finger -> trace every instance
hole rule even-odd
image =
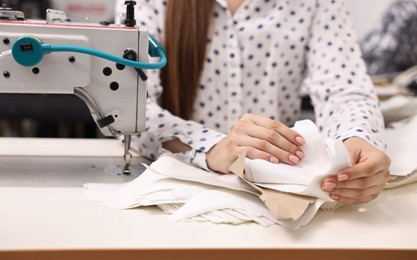
[[[267,152],[276,157],[281,161],[291,164],[295,164],[304,158],[304,154],[298,146],[292,143],[282,136],[277,132],[271,129],[260,126],[246,120],[240,120],[234,127],[232,133],[234,133],[232,139],[237,140],[239,139],[239,145],[252,146],[260,150]],[[253,137],[253,139],[248,139],[247,136]],[[244,136],[244,140],[242,140],[242,136]]]
[[[297,146],[304,145],[305,141],[303,137],[298,133],[284,124],[279,121],[270,119],[270,118],[252,114],[247,114],[242,117],[242,120],[246,120],[254,123],[255,124],[264,128],[270,129],[280,134],[281,135],[290,142]]]
[[[333,176],[326,178],[322,183],[321,187],[323,191],[331,193],[336,189],[367,189],[373,186],[379,186],[381,191],[382,191],[387,181],[390,177],[389,171],[384,171],[386,172],[381,172],[374,175],[370,177],[366,177],[358,179],[347,181],[339,181]]]
[[[342,188],[336,188],[331,192],[328,194],[332,195],[336,195],[342,197],[350,198],[355,199],[365,198],[380,193],[383,189],[384,185],[374,185],[376,186],[372,186],[365,189]]]
[[[278,133],[272,130],[267,129],[260,127],[254,127],[252,133],[251,131],[250,136],[254,138],[248,140],[252,146],[260,150],[267,152],[276,157],[281,161],[292,164],[296,164],[306,156],[304,154],[298,146],[293,144],[283,137]]]
[[[343,181],[362,178],[365,177],[370,176],[376,173],[381,172],[388,171],[390,163],[388,162],[389,158],[388,157],[384,158],[382,157],[373,157],[373,159],[369,158],[350,167],[343,169],[337,174],[337,178],[339,181]]]
[[[343,204],[353,205],[358,204],[363,204],[371,201],[377,198],[379,194],[375,194],[370,196],[362,198],[356,198],[344,197],[337,195],[330,195],[331,198],[336,201]]]
[[[297,164],[300,160],[300,159],[304,158],[304,154],[299,149],[293,154],[285,150],[280,148],[265,140],[261,138],[256,138],[251,136],[239,135],[234,138],[236,143],[240,146],[247,147],[251,147],[251,150],[257,150],[252,153],[257,154],[261,153],[263,158],[267,158],[268,161],[274,162],[278,162],[280,161],[288,164],[293,165]]]
[[[378,184],[373,186],[372,186],[365,189],[343,188],[336,188],[329,194],[330,198],[331,198],[339,202],[354,204],[359,203],[364,201],[368,201],[373,198],[376,198],[381,191],[383,190],[384,186],[384,184]]]
[[[250,146],[241,146],[237,148],[238,154],[246,153],[246,157],[250,159],[260,159],[268,161],[274,163],[278,163],[280,162],[279,159],[278,159],[270,154],[254,148]]]
[[[326,183],[334,183],[334,188],[345,189],[366,189],[373,186],[384,186],[389,177],[389,173],[385,171],[384,172],[380,172],[369,177],[365,177],[357,179],[350,180],[344,181],[337,181],[333,179],[328,179],[323,182],[323,186],[326,187],[333,186],[329,184]],[[328,191],[332,191],[330,190],[325,190]]]
[[[369,171],[371,172],[345,172],[343,171],[338,173],[336,177],[342,187],[351,187],[357,185],[361,186],[377,182],[381,182],[385,183],[390,177],[390,173],[388,169],[389,168],[384,168],[380,171],[376,172],[372,172],[372,170]]]

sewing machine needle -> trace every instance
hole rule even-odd
[[[130,167],[132,156],[132,154],[128,151],[130,151],[131,135],[124,135],[124,157],[125,165],[123,170],[123,174],[128,175],[130,175]]]

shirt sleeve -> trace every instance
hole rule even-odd
[[[357,136],[362,138],[381,150],[385,150],[385,145],[381,138],[384,127],[383,117],[379,108],[379,102],[372,82],[367,74],[365,64],[361,57],[361,54],[345,3],[341,0],[317,0],[315,16],[312,21],[307,56],[307,76],[304,82],[314,105],[316,117],[316,123],[323,136],[343,140],[350,137]]]
[[[208,150],[221,140],[225,135],[216,131],[209,129],[204,126],[193,121],[188,121],[173,115],[168,111],[160,107],[158,103],[159,98],[162,94],[163,88],[160,81],[160,70],[147,70],[148,76],[147,84],[148,94],[146,110],[146,119],[145,130],[138,135],[132,137],[132,142],[138,149],[142,155],[153,160],[157,159],[159,155],[167,151],[162,147],[162,143],[177,138],[183,143],[191,147],[191,150],[183,153],[177,155],[184,161],[202,168],[207,169],[205,154]],[[163,44],[163,27],[164,21],[165,1],[155,0],[142,0],[137,2],[135,9],[135,15],[138,26],[146,26],[151,34],[160,42]],[[158,61],[151,58],[150,63]],[[124,14],[118,15],[122,17]]]

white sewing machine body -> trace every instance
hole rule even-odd
[[[19,64],[11,57],[4,58],[0,62],[0,93],[51,94],[74,94],[78,96],[89,106],[91,114],[96,121],[103,118],[109,117],[113,122],[99,126],[102,133],[107,136],[138,133],[144,129],[145,119],[146,91],[146,73],[144,78],[139,77],[135,68],[118,65],[114,62],[101,58],[80,53],[57,52],[45,56],[41,62],[34,66],[26,67]],[[38,20],[0,20],[0,53],[11,49],[14,42],[21,37],[29,35],[37,38],[43,43],[53,45],[68,45],[81,46],[101,51],[121,57],[128,51],[137,54],[137,61],[148,62],[148,33],[146,28],[135,26],[127,26],[75,23],[65,21],[50,23]]]

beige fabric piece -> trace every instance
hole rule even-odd
[[[313,204],[317,204],[324,209],[333,209],[338,206],[337,202],[333,201],[326,192],[322,191],[320,187],[323,179],[327,176],[336,174],[341,169],[351,165],[350,158],[342,142],[323,138],[318,131],[314,123],[309,120],[297,121],[293,129],[305,138],[306,144],[301,147],[306,157],[298,164],[294,166],[284,164],[275,164],[262,160],[252,160],[245,158],[245,154],[239,155],[238,158],[230,168],[231,171],[243,179],[249,184],[260,191],[260,198],[271,211],[274,216],[279,220],[298,220],[310,209]]]
[[[246,154],[238,155],[238,159],[233,163],[229,169],[244,180],[250,185],[261,192],[261,194],[259,197],[265,204],[269,209],[274,216],[279,220],[298,220],[306,211],[310,205],[314,203],[317,200],[314,198],[287,193],[282,192],[266,188],[262,188],[246,180],[245,171],[244,172]]]

